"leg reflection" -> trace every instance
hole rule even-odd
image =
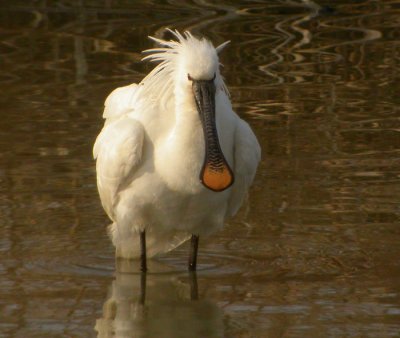
[[[146,295],[146,288],[147,274],[146,272],[142,272],[141,274],[140,287],[140,298],[139,303],[142,305],[146,304],[145,303]]]
[[[198,288],[197,275],[196,271],[190,271],[189,274],[190,292],[190,299],[193,300],[198,300]]]
[[[211,299],[199,299],[198,284],[196,272],[187,273],[171,273],[172,268],[154,261],[148,262],[151,273],[138,273],[138,266],[140,262],[119,261],[115,277],[110,286],[108,296],[104,304],[102,316],[96,322],[97,337],[203,337],[204,332],[208,333],[207,337],[223,337],[223,312]]]

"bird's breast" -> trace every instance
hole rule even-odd
[[[203,188],[199,176],[204,159],[205,149],[204,137],[200,122],[191,125],[187,124],[182,128],[175,127],[164,139],[158,141],[155,147],[155,167],[157,172],[171,189],[184,193],[196,193]]]

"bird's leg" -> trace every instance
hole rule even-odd
[[[189,271],[194,271],[196,270],[197,262],[197,255],[199,239],[199,236],[197,235],[192,234],[191,239],[190,250],[189,261],[189,265],[188,267]]]
[[[146,235],[145,230],[144,230],[140,232],[140,243],[141,253],[140,257],[141,263],[141,270],[142,272],[146,272],[147,270],[146,249]]]

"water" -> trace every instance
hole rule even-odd
[[[19,1],[0,1],[0,116],[0,337],[140,337],[397,337],[400,333],[400,188],[399,35],[398,30],[400,1],[257,1],[209,3],[205,1]],[[204,34],[218,44],[226,40],[233,41],[222,54],[223,70],[237,112],[252,125],[262,144],[263,158],[248,204],[236,219],[210,239],[201,241],[197,279],[186,272],[187,245],[150,264],[151,271],[144,281],[134,266],[115,266],[113,252],[105,230],[108,221],[100,205],[96,189],[91,147],[101,127],[101,112],[105,97],[115,87],[138,81],[152,68],[141,62],[140,51],[153,45],[146,35],[162,36],[164,27],[189,28],[196,34]]]

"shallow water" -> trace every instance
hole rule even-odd
[[[226,1],[217,5],[203,1],[85,1],[17,1],[0,1],[0,100],[1,114],[0,137],[0,337],[249,337],[397,337],[400,331],[400,193],[399,30],[400,1],[248,1],[244,2]],[[251,124],[262,144],[263,158],[248,204],[236,219],[209,240],[201,240],[198,277],[186,273],[187,245],[153,262],[145,279],[125,261],[115,265],[113,250],[104,230],[108,222],[97,196],[91,146],[102,124],[101,115],[104,98],[115,87],[138,81],[152,68],[141,61],[140,51],[153,45],[146,35],[163,36],[164,27],[186,28],[209,37],[217,44],[227,40],[233,41],[222,55],[223,69],[236,111]]]

